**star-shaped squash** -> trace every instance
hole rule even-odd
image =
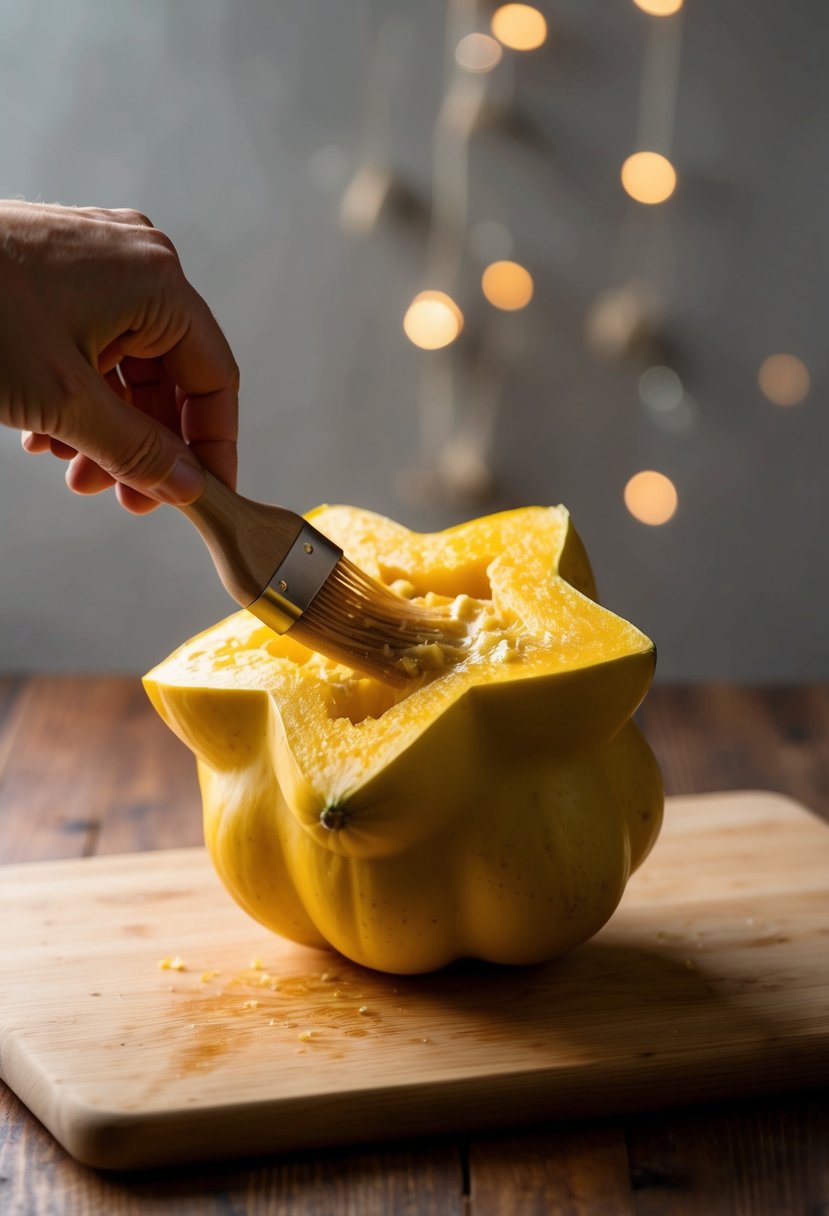
[[[219,874],[237,901],[259,920],[285,936],[310,944],[332,946],[359,963],[393,972],[425,972],[463,955],[519,964],[550,958],[594,934],[613,912],[630,874],[651,848],[661,821],[662,787],[651,751],[630,719],[649,686],[654,666],[654,646],[638,629],[597,604],[587,556],[564,508],[527,508],[489,516],[436,534],[418,534],[378,515],[348,507],[322,507],[309,517],[364,570],[411,597],[443,597],[468,624],[468,640],[460,650],[423,655],[408,686],[399,691],[334,665],[241,611],[190,641],[145,677],[145,686],[160,715],[196,754],[203,796],[206,841]]]

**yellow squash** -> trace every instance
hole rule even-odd
[[[416,534],[375,514],[347,507],[322,507],[309,517],[365,570],[406,594],[446,603],[468,625],[464,644],[457,653],[433,649],[412,655],[413,680],[401,691],[356,675],[271,632],[246,611],[237,613],[183,646],[145,677],[145,687],[160,715],[197,756],[207,845],[221,880],[245,910],[281,935],[309,945],[329,945],[363,965],[392,972],[422,973],[464,956],[520,965],[549,959],[592,936],[612,915],[631,873],[649,852],[660,827],[663,797],[657,764],[631,717],[649,687],[655,660],[653,644],[633,626],[598,605],[587,557],[564,508],[529,508],[496,514],[437,534]]]

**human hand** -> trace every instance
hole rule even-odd
[[[172,242],[139,213],[0,201],[0,422],[21,430],[24,449],[34,453],[49,451],[68,462],[66,484],[77,493],[94,494],[114,485],[121,505],[138,515],[153,510],[160,502],[189,503],[203,490],[205,468],[235,489],[238,371],[231,349],[206,304],[185,278]]]

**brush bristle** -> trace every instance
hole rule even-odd
[[[411,678],[398,661],[414,646],[435,643],[453,645],[465,634],[465,626],[447,613],[410,602],[365,573],[343,556],[301,617],[290,629],[291,636],[328,657],[389,683],[404,684]]]

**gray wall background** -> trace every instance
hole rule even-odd
[[[618,186],[618,166],[635,145],[639,81],[648,21],[628,0],[550,0],[551,46],[514,63],[518,108],[535,126],[537,143],[485,130],[471,144],[471,220],[496,219],[515,233],[515,256],[535,273],[536,298],[520,319],[523,355],[508,368],[493,452],[496,494],[479,508],[451,502],[413,505],[398,498],[395,477],[416,448],[416,384],[424,357],[402,336],[401,314],[421,283],[426,250],[421,229],[389,217],[363,240],[338,227],[339,190],[359,160],[368,64],[382,19],[397,12],[410,29],[389,112],[396,169],[422,198],[428,199],[431,133],[440,99],[445,11],[442,0],[302,0],[72,0],[7,0],[0,9],[0,193],[47,201],[140,208],[175,239],[188,274],[213,307],[233,346],[242,370],[241,490],[303,510],[323,500],[355,502],[427,529],[502,506],[563,501],[569,506],[594,562],[604,602],[648,631],[659,644],[661,678],[811,679],[829,677],[827,538],[827,407],[826,231],[829,8],[820,1],[687,0],[674,158],[680,175],[676,197],[659,209],[630,204]],[[58,461],[22,454],[17,435],[0,427],[0,669],[143,670],[229,609],[201,543],[184,519],[165,507],[147,519],[130,518],[107,496],[83,500],[67,494]],[[653,275],[665,300],[664,335],[697,411],[693,430],[673,435],[654,426],[637,398],[640,364],[601,362],[585,341],[585,317],[598,292],[639,272]],[[681,507],[669,525],[650,529],[629,517],[620,494],[629,475],[654,466],[676,481]],[[784,411],[765,402],[755,383],[759,362],[775,350],[795,352],[810,368],[813,390],[804,405]],[[470,324],[453,357],[474,345],[479,306],[469,304]],[[468,255],[465,294],[472,301],[481,265]]]

